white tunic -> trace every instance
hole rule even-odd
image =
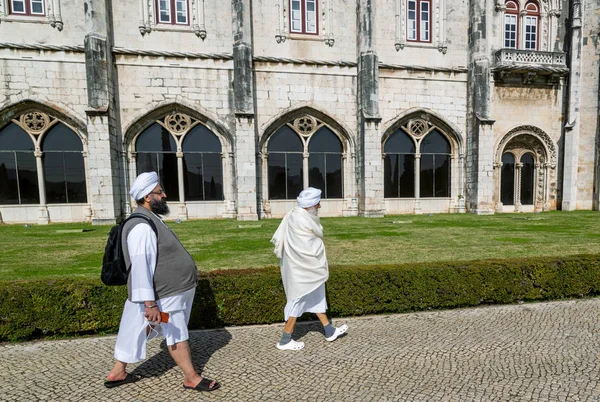
[[[165,336],[168,346],[188,339],[188,331],[187,327],[195,293],[195,288],[178,295],[171,296],[156,300],[160,310],[170,314],[169,321],[153,327],[147,336],[146,329],[150,323],[145,317],[144,308],[144,301],[151,301],[155,299],[153,284],[154,271],[156,266],[157,246],[157,236],[147,223],[140,223],[131,230],[127,239],[128,250],[131,262],[131,300],[126,300],[115,347],[115,359],[125,363],[135,363],[146,358],[146,341],[157,336]]]
[[[286,322],[291,317],[299,317],[306,312],[315,313],[325,313],[327,309],[325,290],[325,285],[323,284],[310,293],[299,298],[288,302],[285,307],[284,314]]]
[[[323,230],[318,217],[310,214],[302,208],[296,207],[285,216],[271,240],[275,247],[274,252],[280,259],[280,266],[283,284],[288,302],[298,299],[312,292],[327,281],[329,276],[327,259],[323,239]]]

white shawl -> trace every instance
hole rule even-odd
[[[288,302],[308,294],[327,281],[328,277],[328,266],[323,239],[323,229],[319,222],[319,218],[310,214],[302,208],[296,207],[283,218],[271,241],[275,245],[274,253],[280,260],[280,268],[285,291]]]

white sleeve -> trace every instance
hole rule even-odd
[[[141,302],[155,299],[153,284],[153,277],[156,265],[157,249],[157,239],[156,235],[148,223],[140,223],[133,228],[129,233],[127,240],[128,250],[131,263],[130,279],[131,285],[131,302]]]

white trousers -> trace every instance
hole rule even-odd
[[[147,341],[159,336],[165,336],[168,347],[189,339],[188,325],[195,292],[195,287],[179,295],[170,297],[157,301],[160,310],[170,314],[168,322],[153,327],[148,336],[145,329],[151,324],[144,316],[144,303],[132,303],[128,299],[125,303],[115,347],[114,358],[125,363],[136,363],[146,358],[146,347]]]

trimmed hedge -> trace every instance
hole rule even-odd
[[[331,267],[327,290],[330,315],[335,317],[407,312],[437,308],[443,309],[490,304],[593,296],[600,295],[600,255],[580,255],[561,258],[540,258],[375,266]],[[51,336],[58,337],[117,332],[126,292],[126,287],[105,287],[99,280],[79,279],[46,281],[20,281],[0,283],[0,341],[19,341]],[[203,274],[197,290],[190,325],[190,329],[211,328],[225,326],[282,322],[285,298],[278,267],[268,267],[263,269],[216,271]]]

